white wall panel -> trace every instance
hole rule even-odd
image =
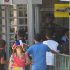
[[[9,5],[14,4],[27,4],[28,1],[26,0],[9,0],[7,3],[6,0],[0,0],[0,4],[11,4]],[[32,3],[35,4],[42,4],[42,0],[32,0]]]

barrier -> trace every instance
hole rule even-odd
[[[55,70],[70,70],[70,55],[61,54],[59,55],[55,55]]]

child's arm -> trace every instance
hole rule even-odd
[[[14,70],[12,69],[13,67],[12,68],[13,62],[13,55],[11,55],[9,62],[9,70]]]
[[[28,54],[25,54],[26,58],[26,65],[32,64],[31,63],[31,62],[29,58]]]

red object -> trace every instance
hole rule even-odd
[[[25,66],[26,59],[26,55],[25,55],[21,58],[20,58],[15,55],[13,57],[13,66],[16,67],[25,67],[26,65]]]

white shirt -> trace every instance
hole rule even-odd
[[[58,52],[57,48],[59,44],[57,44],[59,43],[53,40],[46,40],[48,41],[43,41],[43,44],[47,45],[49,48],[57,52]],[[46,52],[46,64],[49,65],[54,65],[54,54],[50,52]]]

